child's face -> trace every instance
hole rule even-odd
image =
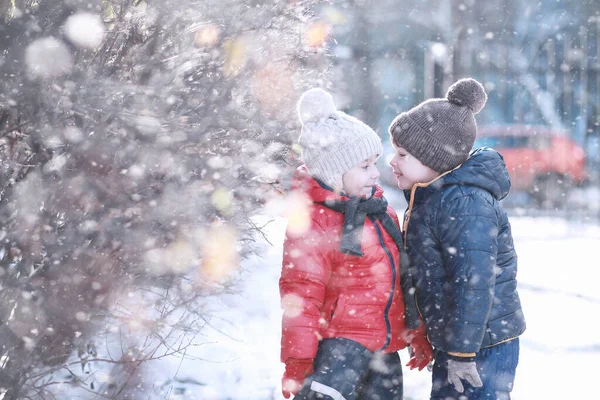
[[[375,163],[379,155],[371,157],[356,165],[345,173],[342,177],[343,185],[343,189],[346,194],[350,196],[363,196],[370,197],[372,192],[372,187],[376,182],[380,175]]]
[[[417,183],[426,183],[436,178],[440,174],[424,165],[407,151],[402,147],[397,146],[393,144],[395,150],[395,154],[390,163],[397,180],[398,187],[403,190],[410,189]]]

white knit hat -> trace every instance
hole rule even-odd
[[[381,155],[383,151],[381,139],[372,129],[359,120],[336,109],[332,96],[327,92],[316,87],[303,93],[298,104],[298,112],[302,127],[302,132],[298,141],[302,148],[302,158],[312,176],[333,188],[341,184],[343,174],[364,160],[376,155]]]

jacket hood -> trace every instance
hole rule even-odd
[[[451,185],[455,184],[473,186],[479,187],[486,190],[492,194],[497,200],[501,200],[507,196],[510,190],[511,184],[510,177],[503,158],[500,153],[490,148],[483,147],[472,151],[468,159],[461,166],[443,177],[444,185]]]
[[[352,198],[342,193],[337,193],[331,188],[310,175],[306,166],[302,165],[296,169],[292,182],[291,190],[301,191],[307,194],[313,202],[322,202],[334,200],[349,200]],[[373,191],[372,197],[383,197],[383,190],[379,185],[375,185]]]

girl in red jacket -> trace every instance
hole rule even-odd
[[[307,229],[289,225],[286,234],[280,289],[283,311],[281,360],[286,364],[281,389],[285,398],[295,395],[297,399],[403,399],[402,371],[398,351],[410,344],[413,355],[407,366],[421,370],[432,360],[432,353],[417,312],[412,285],[396,214],[384,198],[382,189],[376,184],[379,174],[375,163],[382,150],[381,140],[373,130],[358,120],[336,109],[330,94],[320,89],[311,89],[303,94],[298,105],[299,116],[303,126],[300,140],[304,164],[296,171],[292,188],[293,194],[305,199],[309,212]]]

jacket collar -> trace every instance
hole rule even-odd
[[[496,199],[500,200],[507,196],[510,190],[510,178],[503,159],[501,155],[493,149],[487,148],[480,148],[471,152],[470,157],[462,164],[452,170],[445,172],[431,182],[415,184],[411,190],[405,190],[404,193],[407,202],[415,204],[420,204],[435,193],[446,186],[457,185],[474,186],[482,188],[492,194]]]

